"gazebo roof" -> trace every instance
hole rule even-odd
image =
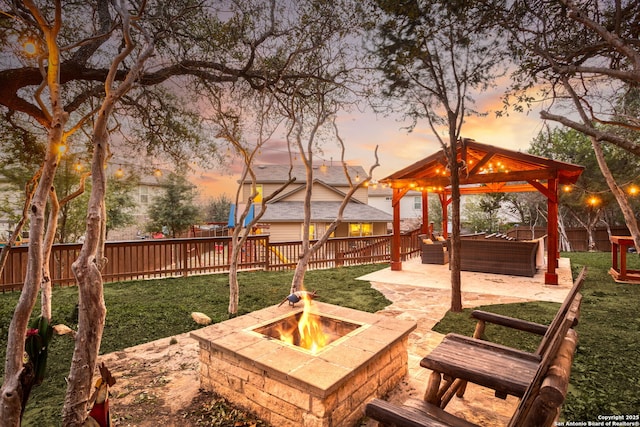
[[[471,139],[463,139],[458,143],[457,152],[458,163],[462,165],[460,169],[460,179],[461,193],[510,192],[537,191],[540,182],[555,179],[563,185],[575,183],[585,167],[475,142]],[[443,149],[389,176],[379,182],[388,184],[393,188],[407,188],[447,194],[450,190],[450,179],[447,158]]]

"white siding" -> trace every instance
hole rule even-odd
[[[402,198],[400,202],[400,215],[401,219],[422,218],[422,208],[416,208],[414,197],[420,198],[420,195],[409,195]],[[375,196],[369,195],[369,205],[385,212],[393,216],[392,196],[377,195]]]

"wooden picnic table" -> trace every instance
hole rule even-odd
[[[609,273],[616,282],[627,283],[640,284],[640,270],[627,269],[627,257],[628,248],[634,246],[634,242],[631,236],[611,236],[610,240],[612,247],[611,253],[612,259],[612,266]]]

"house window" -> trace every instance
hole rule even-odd
[[[418,196],[414,197],[414,209],[417,210],[421,210],[422,208],[422,197]]]
[[[149,203],[149,188],[144,186],[141,186],[140,189],[140,203],[145,205]]]
[[[311,240],[313,240],[320,239],[328,229],[330,225],[323,223],[314,223],[309,225],[309,235]],[[332,232],[330,236],[328,237],[335,237],[335,232]]]
[[[263,194],[263,188],[262,184],[257,184],[256,187],[256,196],[253,200],[253,203],[260,203],[262,202]]]
[[[354,237],[369,236],[373,235],[373,223],[349,223],[349,237]]]

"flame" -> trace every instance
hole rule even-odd
[[[300,334],[300,346],[310,351],[314,354],[325,346],[327,342],[327,336],[322,330],[321,324],[317,315],[311,313],[311,298],[304,294],[303,300],[304,304],[303,314],[298,322],[298,330]]]
[[[327,345],[329,337],[323,330],[319,316],[311,312],[311,299],[307,294],[303,294],[302,299],[304,304],[304,308],[301,316],[297,323],[293,322],[286,325],[281,325],[277,328],[280,340],[289,344],[298,346],[310,351],[315,354]]]

